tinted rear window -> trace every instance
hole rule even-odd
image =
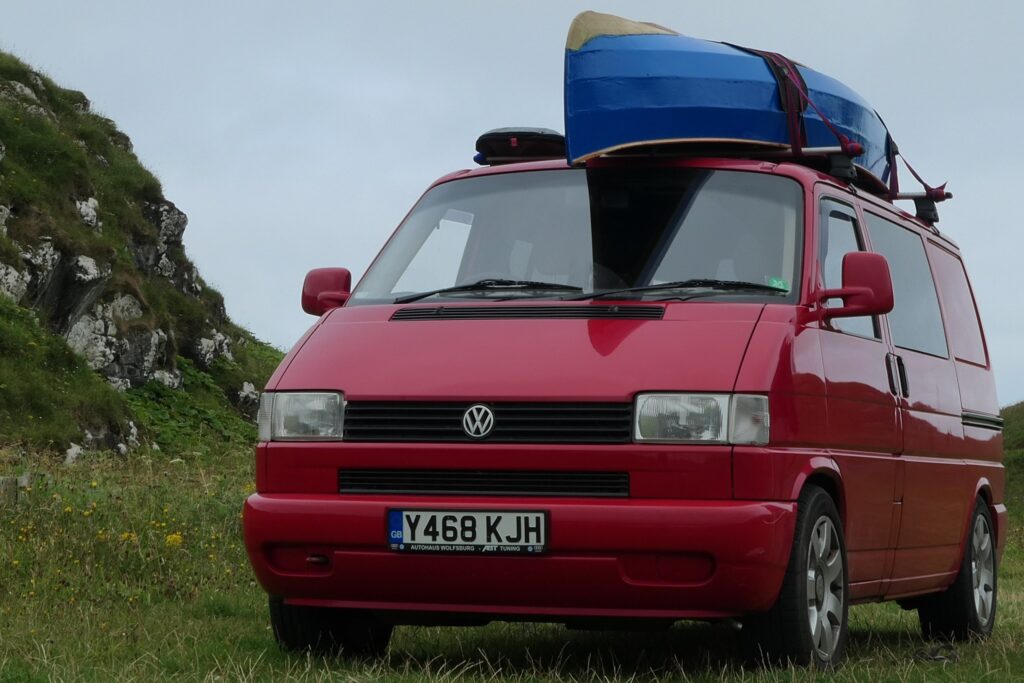
[[[964,268],[960,259],[942,248],[931,246],[929,250],[932,257],[932,263],[946,316],[951,346],[956,358],[984,366],[987,362],[979,318]]]
[[[894,309],[887,315],[893,340],[895,346],[943,357],[948,355],[945,335],[935,287],[925,253],[923,241],[918,234],[897,224],[869,213],[864,213],[872,248],[887,259],[891,273],[895,302]]]

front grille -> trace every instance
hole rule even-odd
[[[549,496],[554,497],[629,497],[629,474],[624,472],[497,471],[407,470],[386,470],[370,469],[344,470],[338,472],[339,491],[343,493],[367,494],[380,493],[400,494]]]
[[[535,318],[586,319],[625,319],[660,320],[664,315],[664,307],[647,305],[512,305],[505,304],[486,306],[421,306],[398,309],[392,316],[393,321],[465,320],[482,319],[526,319]]]
[[[488,403],[494,414],[494,429],[483,439],[471,439],[462,428],[464,412],[475,403],[463,402],[440,403],[426,402],[351,402],[346,405],[344,425],[344,438],[350,441],[399,442],[573,443],[586,444],[611,444],[626,443],[631,440],[632,405],[616,403]]]

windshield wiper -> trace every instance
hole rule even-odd
[[[789,290],[769,285],[752,282],[712,279],[691,279],[680,281],[592,292],[588,292],[575,296],[565,298],[565,300],[574,301],[600,298],[618,294],[657,291],[677,289],[705,288],[732,291],[754,291],[779,294],[786,294]]]
[[[486,278],[473,283],[437,289],[398,297],[393,300],[395,304],[409,303],[439,294],[488,290],[541,290],[583,292],[581,287],[556,283],[534,281],[493,278]]]

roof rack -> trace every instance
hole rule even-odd
[[[888,186],[857,165],[851,152],[860,152],[860,144],[853,142],[845,150],[843,146],[825,147],[806,147],[796,151],[789,146],[779,147],[740,142],[732,143],[708,143],[683,141],[676,143],[662,143],[630,147],[605,155],[611,157],[640,156],[701,156],[739,158],[778,162],[787,161],[800,164],[827,174],[884,198],[889,194]]]

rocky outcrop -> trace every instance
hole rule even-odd
[[[174,361],[179,354],[193,359],[201,368],[210,368],[219,358],[233,360],[231,339],[226,333],[230,324],[219,296],[204,296],[203,280],[185,254],[182,240],[189,221],[185,213],[160,195],[158,183],[116,199],[90,190],[92,179],[85,175],[75,183],[78,193],[60,207],[12,206],[0,202],[0,233],[13,241],[21,262],[0,262],[0,294],[34,310],[52,331],[65,337],[70,347],[115,387],[123,390],[156,381],[173,388],[181,387],[182,376]],[[73,140],[76,155],[83,152],[100,166],[90,173],[104,173],[111,164],[104,155],[120,155],[123,170],[126,154],[131,156],[132,142],[109,121],[90,113],[89,101],[83,94],[58,88],[30,70],[20,81],[0,77],[0,104],[17,106],[28,115],[44,117],[61,129],[61,135],[74,137],[81,128],[77,125],[63,126],[66,116],[77,122],[87,118],[92,135]],[[145,298],[143,283],[169,282],[173,294],[166,294],[166,283],[156,290],[162,298],[182,297],[190,302],[168,305],[166,300],[158,313]],[[3,182],[3,161],[14,152],[0,141],[0,190]],[[190,311],[189,325],[181,327],[172,315],[174,310]],[[8,227],[29,217],[33,228],[9,233]],[[123,249],[109,247],[110,237],[125,235]],[[252,401],[253,388],[239,393],[237,403]],[[62,108],[50,107],[57,93],[64,102]],[[97,141],[95,130],[106,131],[107,141]],[[100,216],[111,218],[106,229]],[[139,178],[148,173],[139,165]],[[195,310],[205,313],[196,321]]]
[[[181,386],[181,373],[171,366],[172,360],[168,334],[163,329],[132,328],[122,331],[125,326],[142,318],[144,314],[141,304],[135,297],[125,294],[117,297],[108,303],[98,303],[76,320],[67,333],[67,340],[70,347],[85,358],[91,368],[100,372],[117,388],[123,390],[155,380],[173,388]]]
[[[180,387],[182,378],[173,361],[178,352],[192,357],[203,367],[208,367],[219,357],[232,358],[230,338],[215,328],[213,321],[226,319],[218,305],[211,309],[211,328],[200,338],[193,340],[176,340],[173,331],[152,325],[146,305],[134,295],[111,290],[112,266],[87,255],[75,255],[61,250],[50,237],[43,236],[34,246],[21,246],[22,268],[0,263],[0,294],[35,309],[46,319],[53,330],[65,336],[71,348],[84,357],[90,367],[101,373],[115,387],[123,390],[155,380],[173,388]],[[153,241],[131,241],[128,248],[142,277],[159,277],[170,281],[184,296],[195,297],[203,290],[194,266],[178,254],[188,217],[170,202],[147,204],[144,215],[153,221],[156,237]],[[101,226],[96,217],[97,201],[91,198],[74,205],[88,227]]]
[[[55,331],[65,335],[76,322],[102,295],[111,276],[111,266],[97,262],[94,258],[83,255],[74,256],[61,252],[49,237],[43,237],[36,246],[22,251],[21,256],[26,268],[16,276],[27,286],[20,296],[11,296],[18,302],[31,307],[41,313]]]

